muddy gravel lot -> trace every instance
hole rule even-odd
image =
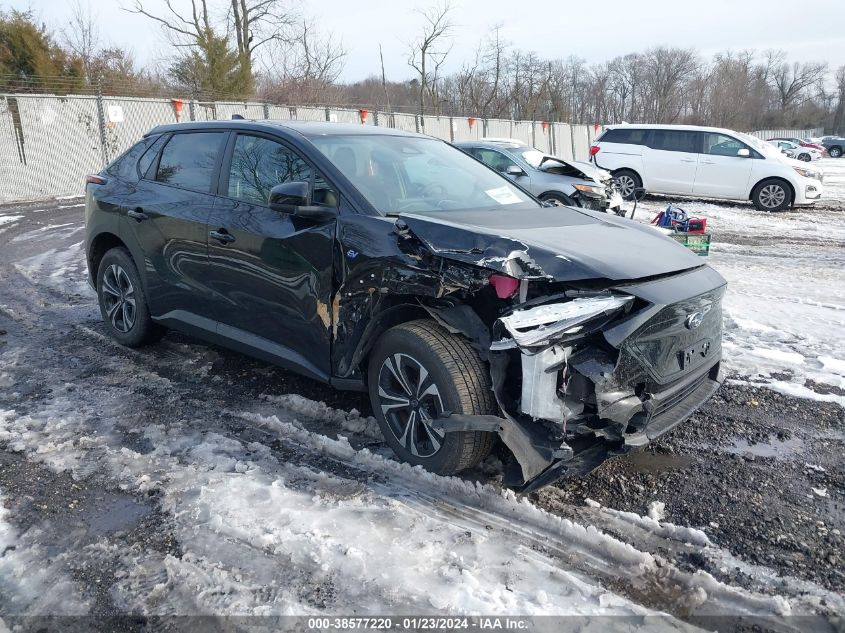
[[[512,504],[529,506],[598,530],[656,561],[662,572],[639,585],[635,575],[613,575],[613,559],[600,563],[583,554],[589,547],[575,543],[567,554],[516,528],[486,524],[448,493],[427,492],[428,478],[396,485],[390,466],[373,466],[358,454],[390,457],[368,419],[368,405],[361,394],[337,391],[261,362],[172,333],[150,348],[128,351],[106,338],[82,262],[83,210],[79,199],[0,207],[0,507],[0,550],[5,529],[11,536],[0,556],[0,615],[170,613],[188,601],[187,613],[255,613],[260,605],[299,604],[317,613],[348,608],[338,582],[290,556],[251,580],[255,588],[232,572],[234,553],[207,567],[215,549],[225,550],[237,537],[199,543],[203,512],[186,512],[203,486],[188,482],[182,468],[204,462],[187,445],[215,439],[239,446],[230,473],[250,474],[251,463],[285,464],[287,482],[326,473],[335,480],[329,498],[381,495],[452,524],[476,526],[482,532],[500,530],[526,547],[636,603],[693,622],[704,599],[691,606],[677,587],[705,571],[721,588],[708,590],[716,614],[731,614],[719,596],[734,590],[769,614],[769,600],[790,600],[792,613],[841,614],[845,598],[845,433],[841,385],[824,377],[832,351],[819,347],[817,366],[806,361],[757,374],[749,371],[757,345],[742,347],[743,320],[729,335],[728,355],[736,358],[729,381],[694,417],[645,451],[613,459],[586,477],[563,480]],[[723,234],[714,227],[714,240],[732,248],[799,248],[804,255],[820,248],[825,266],[841,264],[845,239],[791,233],[784,240],[743,230],[741,224],[727,222]],[[340,458],[318,442],[310,447],[253,421],[280,409],[295,411],[308,436],[347,437],[352,457]],[[484,483],[482,495],[497,496],[500,476],[496,455],[463,480]],[[843,224],[841,204],[832,203],[812,211],[784,213],[781,222],[804,221],[809,213]],[[245,559],[238,574],[257,574],[273,551],[244,538],[257,557]],[[132,464],[155,459],[171,459],[168,473],[137,474]],[[276,573],[299,578],[283,594],[268,588]],[[14,574],[26,565],[41,570],[24,585]],[[402,600],[385,592],[382,604],[395,607]],[[642,207],[652,211],[666,202],[652,197]],[[231,586],[213,576],[226,568]],[[789,351],[765,357],[775,363]],[[247,603],[232,598],[249,594]]]

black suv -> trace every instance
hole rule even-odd
[[[367,391],[386,440],[400,458],[444,475],[477,465],[500,440],[508,451],[505,484],[525,492],[567,475],[587,472],[609,456],[641,446],[686,418],[714,392],[720,382],[722,277],[673,240],[635,222],[584,209],[546,206],[493,170],[441,140],[390,129],[330,123],[228,121],[158,126],[100,174],[86,177],[87,263],[107,328],[117,341],[132,347],[154,342],[170,327],[278,364],[340,389]]]

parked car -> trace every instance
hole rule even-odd
[[[791,141],[772,139],[767,142],[779,149],[789,157],[805,162],[821,159],[822,155],[821,152],[809,147],[799,145]]]
[[[541,200],[564,205],[585,207],[600,210],[618,210],[622,204],[622,198],[614,188],[611,174],[587,162],[569,161],[547,154],[520,141],[512,139],[484,139],[473,142],[456,142],[456,146],[512,180]]]
[[[830,157],[835,158],[840,158],[845,150],[845,138],[837,136],[827,136],[822,138],[821,144],[825,147]]]
[[[610,126],[591,146],[592,162],[615,175],[622,196],[632,196],[636,187],[645,187],[649,192],[685,196],[695,196],[752,201],[758,209],[772,211],[813,204],[823,194],[822,171],[786,157],[770,144],[751,136],[725,129],[694,126],[640,125]]]
[[[817,150],[822,155],[826,155],[826,150],[823,145],[810,139],[802,139],[794,137],[774,137],[769,141],[788,141],[802,147]]]
[[[401,460],[447,475],[477,465],[500,440],[510,456],[504,482],[525,492],[567,475],[588,472],[609,456],[647,444],[690,416],[720,385],[723,278],[690,251],[646,225],[592,210],[544,205],[492,169],[441,140],[398,130],[323,122],[218,121],[158,126],[101,173],[86,177],[86,255],[107,332],[129,348],[153,343],[170,327],[276,364],[336,388],[366,391],[386,441]]]

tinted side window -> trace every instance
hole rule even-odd
[[[174,134],[163,149],[156,174],[156,180],[162,182],[190,189],[208,192],[212,187],[212,177],[216,161],[220,151],[222,142],[226,136],[226,132],[197,132]]]
[[[139,158],[149,148],[152,143],[160,137],[147,137],[138,142],[107,167],[105,171],[111,175],[119,178],[131,181],[137,181],[138,179],[136,168]]]
[[[704,133],[704,148],[703,150],[705,154],[736,157],[739,149],[748,149],[746,145],[737,139],[723,134],[713,133]]]
[[[631,144],[642,145],[647,144],[649,130],[645,129],[618,128],[609,130],[597,140],[601,142],[610,142],[624,144]]]
[[[137,165],[137,172],[140,178],[144,178],[147,177],[151,166],[165,141],[165,136],[158,136],[152,146],[151,144],[141,157]]]
[[[270,191],[275,185],[287,182],[313,182],[312,199],[313,204],[323,204],[336,207],[338,199],[335,191],[319,173],[314,172],[308,164],[294,152],[282,144],[266,138],[239,134],[236,138],[229,174],[228,196],[259,204],[267,204]]]
[[[701,137],[699,132],[676,130],[654,130],[650,147],[661,150],[694,153],[701,153]]]
[[[482,162],[499,172],[504,172],[509,166],[516,165],[515,161],[514,161],[503,154],[497,151],[481,148],[479,148],[476,155]]]

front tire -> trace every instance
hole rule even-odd
[[[613,172],[613,176],[620,194],[624,200],[632,200],[634,197],[635,190],[642,187],[642,180],[638,174],[632,170],[626,169],[621,169]]]
[[[102,317],[111,336],[120,343],[128,347],[138,347],[152,343],[160,339],[165,334],[165,329],[152,321],[139,275],[130,254],[125,248],[118,247],[107,251],[100,262],[97,272],[97,294]]]
[[[374,413],[385,439],[399,459],[441,475],[450,475],[475,466],[489,454],[495,438],[494,433],[477,431],[442,432],[430,427],[428,423],[448,412],[462,414],[497,414],[497,408],[490,385],[489,372],[478,354],[464,338],[451,333],[431,320],[417,320],[391,328],[379,340],[370,356],[368,376],[369,393]]]
[[[811,158],[810,154],[806,153],[803,153],[799,155],[798,159],[805,162],[810,162]]]
[[[757,184],[752,193],[751,199],[755,207],[759,210],[772,212],[782,210],[790,206],[792,201],[791,192],[788,186],[784,181],[777,179],[767,179]]]
[[[836,146],[831,148],[830,148],[828,152],[830,157],[834,158],[838,158],[842,156],[843,151],[841,147]]]
[[[552,192],[543,194],[539,198],[541,201],[551,203],[557,206],[567,206],[578,207],[583,206],[569,196],[559,192]]]

